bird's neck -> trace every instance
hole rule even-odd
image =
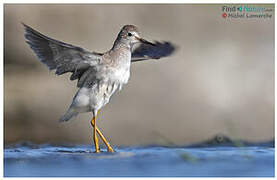
[[[131,53],[132,49],[132,45],[129,44],[131,43],[127,43],[119,40],[120,41],[116,40],[113,45],[112,50],[122,49],[126,49],[130,51]]]
[[[125,43],[115,42],[112,48],[109,52],[109,55],[118,58],[113,58],[112,60],[114,64],[114,65],[119,66],[126,66],[124,65],[130,66],[131,56],[132,50],[131,52],[132,47],[129,45]]]

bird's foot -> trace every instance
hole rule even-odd
[[[98,149],[96,149],[94,153],[100,153],[100,148]]]
[[[111,147],[107,147],[107,151],[110,152],[114,152],[114,151]]]

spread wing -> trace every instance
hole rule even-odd
[[[99,63],[102,55],[98,53],[90,52],[82,48],[53,39],[46,36],[33,29],[27,25],[23,24],[25,28],[25,35],[26,41],[38,57],[42,63],[43,63],[51,70],[56,69],[56,74],[59,75],[69,72],[73,72],[69,80],[82,79],[83,74],[89,69],[93,69],[93,67]],[[78,87],[82,86],[78,81]]]
[[[135,62],[140,61],[152,59],[158,59],[169,56],[176,50],[176,46],[169,42],[160,42],[156,41],[154,44],[154,46],[146,44],[141,44],[136,48],[133,50],[132,54],[132,58],[131,62]]]

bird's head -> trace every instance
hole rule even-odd
[[[142,38],[141,37],[137,27],[133,25],[125,25],[121,30],[119,34],[118,33],[117,41],[121,41],[119,42],[124,43],[130,45],[131,47],[135,44],[137,43],[141,43],[148,44],[154,46],[154,44]]]

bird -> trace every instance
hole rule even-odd
[[[130,75],[130,69],[131,63],[153,59],[157,60],[171,55],[176,50],[176,46],[172,43],[167,41],[160,42],[160,41],[151,42],[142,38],[139,29],[134,25],[126,25],[122,27],[115,40],[111,49],[103,53],[100,53],[92,51],[51,38],[41,33],[22,22],[25,30],[25,38],[26,42],[30,47],[38,58],[40,62],[47,66],[49,70],[56,70],[56,75],[61,75],[67,73],[72,73],[69,80],[78,80],[77,83],[78,90],[75,95],[70,106],[64,115],[58,121],[63,122],[68,121],[80,113],[85,113],[92,112],[92,118],[90,122],[93,129],[93,141],[95,149],[95,154],[100,152],[97,133],[107,147],[107,152],[114,152],[114,150],[96,125],[96,119],[100,110],[109,102],[112,95],[116,92],[120,91],[123,86],[128,82]],[[139,45],[135,48],[133,47],[137,44]]]

